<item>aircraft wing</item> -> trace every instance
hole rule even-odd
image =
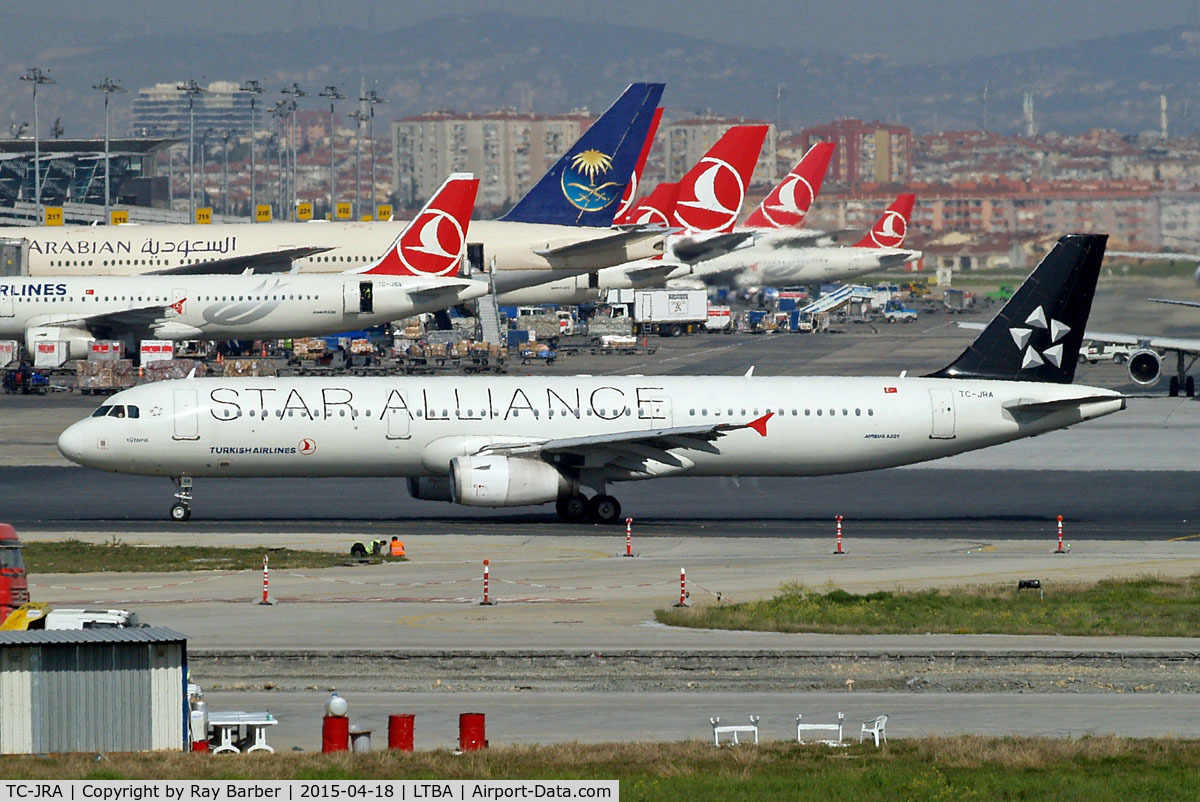
[[[1085,330],[1083,339],[1099,343],[1141,346],[1154,349],[1200,354],[1200,339],[1179,338],[1150,335],[1141,335],[1122,333]],[[958,327],[970,330],[983,330],[987,324],[971,322],[958,322]]]
[[[678,260],[688,263],[694,263],[726,254],[753,237],[753,231],[743,230],[723,234],[719,234],[700,239],[694,238],[687,238],[674,243],[672,247],[673,254]]]
[[[774,413],[769,413],[745,424],[721,423],[654,429],[635,429],[600,435],[500,444],[482,449],[488,453],[512,456],[525,455],[548,456],[570,454],[582,457],[589,466],[599,467],[612,466],[633,474],[660,475],[685,471],[694,464],[686,458],[668,452],[670,448],[712,449],[710,442],[736,430],[751,429],[766,437],[767,423]]]
[[[1149,301],[1151,302],[1184,306],[1191,307],[1200,307],[1200,302],[1179,300],[1150,298]]]
[[[158,304],[114,312],[102,313],[80,317],[57,319],[40,325],[72,327],[86,329],[101,340],[127,333],[143,333],[152,331],[154,324],[162,320],[168,308],[167,304]]]
[[[598,258],[605,257],[608,264],[616,264],[633,259],[620,259],[609,261],[615,253],[650,240],[665,238],[670,233],[670,229],[659,227],[642,227],[630,229],[616,230],[603,236],[533,251],[564,268],[570,268],[577,265],[582,269],[596,269]]]
[[[288,272],[292,270],[292,261],[332,250],[330,247],[296,247],[263,252],[246,256],[230,257],[208,261],[191,263],[149,272],[150,275],[240,274],[246,272],[259,273]]]
[[[433,296],[443,293],[457,293],[461,290],[484,282],[464,278],[459,280],[446,280],[435,283],[425,283],[417,282],[404,284],[402,288],[410,297],[424,297]]]
[[[831,231],[798,231],[790,232],[785,230],[777,229],[768,233],[772,234],[763,238],[771,247],[781,249],[821,246],[827,239],[830,244],[835,244],[841,237],[858,233],[855,229],[842,229]]]
[[[634,284],[642,284],[660,278],[664,279],[672,272],[682,266],[677,263],[673,262],[656,262],[626,269],[625,274]]]

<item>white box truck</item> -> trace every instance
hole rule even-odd
[[[640,334],[658,334],[662,336],[673,336],[700,331],[708,319],[708,308],[707,291],[697,289],[685,290],[657,289],[636,291],[634,298],[634,318]]]

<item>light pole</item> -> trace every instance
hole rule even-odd
[[[105,121],[105,179],[104,202],[104,213],[105,225],[111,224],[110,211],[111,196],[110,185],[110,97],[113,92],[126,92],[126,90],[107,76],[100,84],[93,85],[93,89],[104,93]]]
[[[30,82],[32,89],[33,113],[34,118],[33,129],[35,149],[34,169],[35,175],[35,206],[36,224],[42,224],[41,188],[40,169],[40,153],[38,123],[37,88],[42,84],[55,84],[54,80],[44,73],[40,68],[30,67],[20,76],[20,80]]]
[[[194,158],[194,98],[205,91],[195,80],[190,80],[185,84],[177,85],[176,89],[187,94],[188,99],[189,121],[189,222],[195,222],[195,181]]]
[[[223,156],[222,213],[229,216],[229,145],[233,131],[226,129],[222,136],[224,145],[223,152]]]
[[[284,156],[287,140],[285,121],[290,113],[288,101],[280,100],[271,108],[271,114],[276,118],[279,132],[276,142],[276,153],[278,165],[277,198],[279,217],[283,219],[288,219],[284,216],[285,202],[285,161]]]
[[[355,203],[354,207],[355,213],[354,217],[357,221],[362,218],[361,207],[361,138],[362,124],[370,116],[357,109],[348,115],[356,122],[355,133],[356,148],[355,153]]]
[[[371,193],[372,215],[377,201],[375,185],[375,151],[373,129],[373,124],[375,113],[374,109],[377,104],[388,102],[378,96],[376,90],[369,90],[361,99],[369,104],[369,131],[368,136],[370,144],[371,179]]]
[[[328,97],[330,101],[330,116],[329,137],[330,157],[329,170],[330,176],[329,180],[330,185],[329,220],[334,220],[335,198],[335,173],[334,154],[335,100],[344,99],[345,95],[340,93],[335,86],[330,85],[325,87],[317,96]]]
[[[290,219],[295,220],[298,200],[298,179],[296,141],[296,112],[298,107],[297,98],[304,97],[309,93],[302,90],[295,81],[290,86],[281,90],[282,94],[288,95],[292,98],[289,103],[289,109],[291,117],[290,126],[291,150],[291,174],[292,198]]]
[[[251,124],[250,135],[251,185],[250,214],[253,221],[257,219],[255,151],[256,133],[256,123],[255,112],[257,95],[264,91],[258,80],[248,80],[239,85],[238,92],[250,93]]]
[[[205,206],[209,207],[211,213],[211,200],[207,188],[206,155],[207,139],[216,132],[214,128],[208,127],[201,132],[199,152],[201,185],[201,198]]]

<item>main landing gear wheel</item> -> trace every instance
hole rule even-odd
[[[588,516],[589,510],[588,500],[581,494],[574,494],[560,499],[556,502],[556,510],[560,518],[569,522],[579,522]]]
[[[1178,376],[1172,376],[1169,380],[1169,397],[1176,397],[1179,395],[1180,387],[1180,382]]]
[[[1195,381],[1193,376],[1187,376],[1184,383],[1185,395],[1188,397],[1194,397],[1195,393]]]
[[[170,516],[173,521],[180,522],[189,520],[191,512],[189,507],[181,503],[177,503],[170,508]]]
[[[617,522],[621,514],[621,506],[618,500],[611,496],[602,494],[594,497],[588,503],[588,515],[594,523],[610,525]]]

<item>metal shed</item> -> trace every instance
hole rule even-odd
[[[186,636],[164,627],[121,628],[0,632],[0,754],[12,754],[111,751],[183,750],[186,743]]]

